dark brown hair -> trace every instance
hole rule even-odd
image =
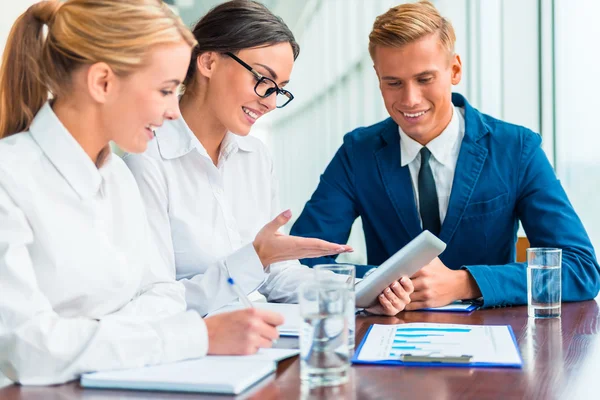
[[[199,20],[193,29],[193,34],[199,44],[192,51],[191,61],[184,82],[187,88],[194,80],[196,72],[196,60],[200,54],[211,51],[221,53],[230,52],[234,54],[244,49],[289,42],[293,50],[294,60],[298,57],[300,49],[291,31],[282,19],[274,14],[262,4],[252,0],[231,0],[215,7]]]

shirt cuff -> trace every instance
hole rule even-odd
[[[255,290],[262,285],[266,278],[267,274],[264,269],[261,261],[252,243],[249,243],[228,256],[225,263],[229,276],[233,278],[237,284],[241,286],[245,293],[249,293]]]
[[[188,311],[151,323],[162,341],[163,354],[161,360],[164,363],[173,362],[186,359],[197,358],[205,356],[208,350],[208,332],[205,323],[198,313],[194,311]]]

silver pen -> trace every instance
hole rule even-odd
[[[228,277],[228,282],[230,286],[238,297],[239,301],[245,306],[249,308],[253,308],[252,302],[251,302],[239,286],[235,282],[231,277]]]

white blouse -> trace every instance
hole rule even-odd
[[[252,244],[258,231],[282,211],[278,204],[277,187],[271,158],[264,144],[258,139],[250,136],[241,137],[228,132],[221,146],[217,167],[182,117],[173,121],[167,121],[156,131],[156,137],[144,154],[127,154],[124,159],[136,179],[146,206],[151,228],[164,262],[169,263],[185,286],[188,306],[204,315],[236,299],[236,294],[228,287],[227,279],[230,275],[247,294],[257,289],[271,302],[294,302],[297,298],[295,291],[300,282],[313,278],[312,270],[299,264],[297,260],[272,264],[265,272]]]
[[[150,238],[144,207],[133,177],[120,158],[111,155],[99,170],[46,104],[35,117],[29,131],[0,140],[0,371],[17,383],[41,385],[60,383],[71,380],[88,371],[135,367],[206,355],[208,341],[205,324],[197,313],[186,311],[184,287],[173,279],[171,273],[156,254]]]

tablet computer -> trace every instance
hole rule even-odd
[[[366,308],[374,305],[377,301],[377,297],[389,285],[403,276],[411,276],[434,259],[445,250],[446,244],[430,232],[425,230],[402,248],[361,281],[355,285],[356,301],[356,306],[362,308]]]

